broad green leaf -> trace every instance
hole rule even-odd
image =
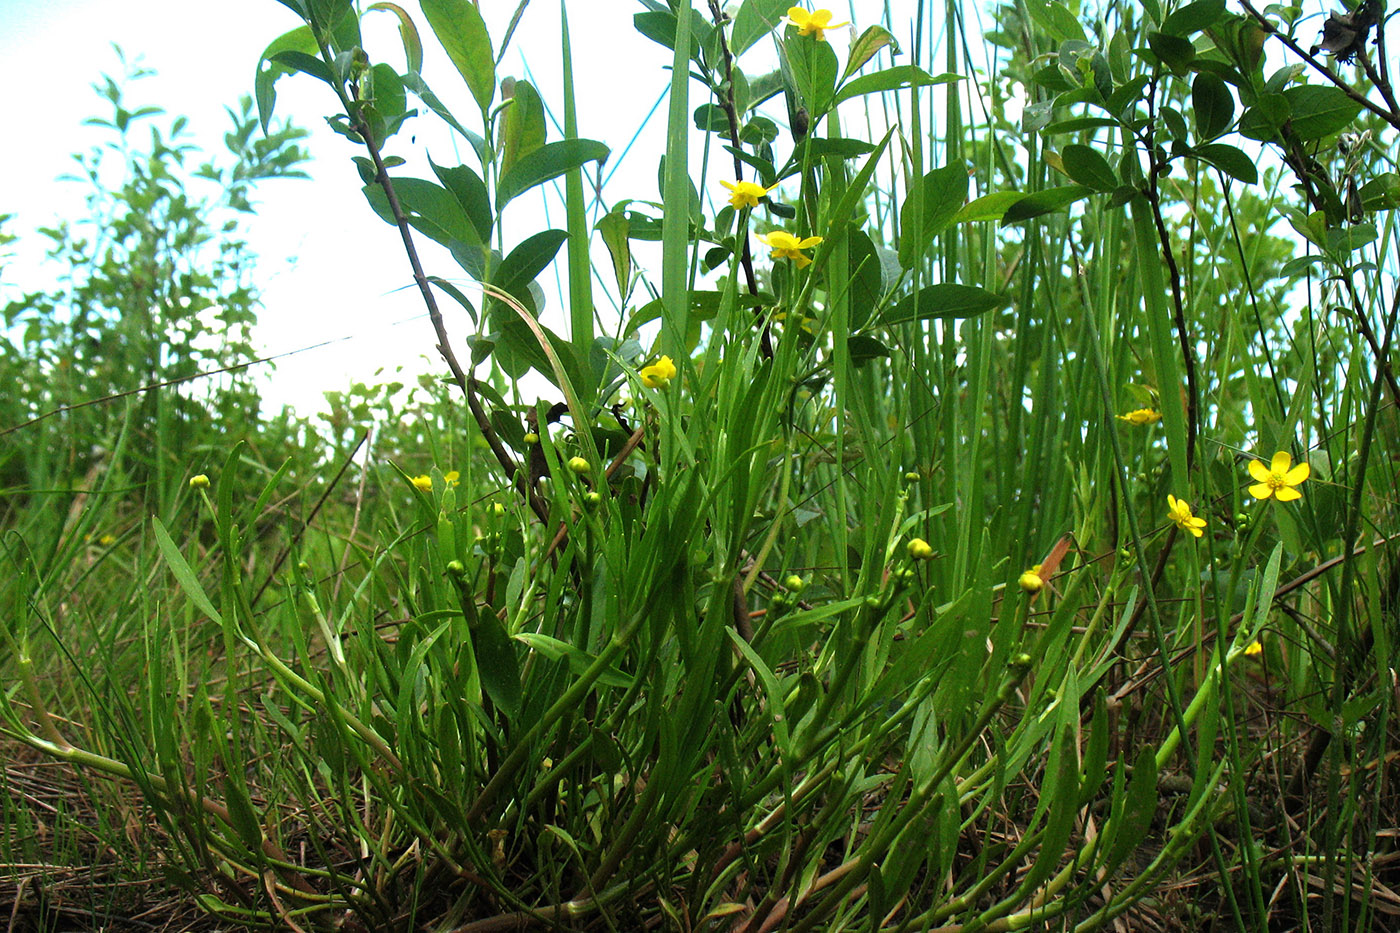
[[[181,587],[200,611],[217,623],[222,624],[222,617],[213,605],[193,571],[158,517],[152,516],[153,529],[159,549]]]
[[[432,239],[444,245],[455,239],[470,243],[477,239],[470,221],[456,199],[448,190],[427,180],[414,178],[393,178],[392,182],[406,219],[413,227]],[[372,207],[381,218],[392,225],[396,222],[382,187],[378,183],[364,186],[364,192]]]
[[[1230,145],[1218,143],[1195,147],[1192,151],[1197,157],[1225,173],[1247,184],[1255,184],[1258,180],[1258,171],[1255,162],[1239,149]]]
[[[1117,820],[1116,833],[1106,861],[1111,867],[1119,864],[1146,837],[1156,810],[1157,796],[1157,766],[1154,749],[1146,746],[1140,753],[1130,779],[1121,809],[1111,814],[1110,819]],[[1120,759],[1119,768],[1123,766]]]
[[[731,53],[737,57],[762,38],[775,30],[791,4],[790,0],[745,0],[735,17],[730,40]]]
[[[814,41],[809,37],[797,37],[795,27],[788,27],[789,38],[782,46],[784,61],[792,75],[793,83],[803,103],[814,122],[831,106],[836,85],[839,65],[835,52],[828,41]]]
[[[485,139],[461,125],[417,74],[411,73],[403,76],[405,87],[413,91],[430,109],[467,140],[471,144],[479,159],[484,163],[489,159]]]
[[[879,304],[884,294],[882,263],[872,240],[864,231],[858,229],[850,231],[847,250],[850,268],[849,273],[849,296],[850,312],[849,325],[852,330],[859,330]]]
[[[509,172],[503,174],[497,187],[497,211],[503,211],[506,204],[516,196],[542,183],[559,176],[590,161],[605,161],[609,154],[608,147],[597,141],[586,139],[573,139],[546,144],[518,161]]]
[[[522,158],[539,149],[546,142],[546,132],[544,108],[538,92],[529,82],[521,80],[503,82],[503,97],[510,101],[500,119],[501,174],[505,174]]]
[[[552,261],[567,238],[567,232],[560,230],[547,230],[527,238],[509,253],[496,269],[491,278],[491,284],[516,297],[528,308],[533,304],[526,288]]]
[[[275,62],[274,57],[282,52],[295,51],[315,56],[319,50],[310,26],[302,26],[285,33],[267,46],[258,62],[254,85],[261,126],[265,134],[275,109],[275,83],[283,75],[293,73],[293,69]]]
[[[1148,47],[1166,67],[1179,74],[1183,74],[1196,55],[1194,47],[1190,41],[1181,37],[1161,32],[1153,32],[1148,35]]]
[[[230,823],[242,842],[252,851],[261,851],[263,840],[261,825],[242,780],[230,775],[224,775],[223,783],[225,801]]]
[[[862,95],[908,88],[928,86],[950,83],[962,80],[962,76],[952,74],[930,75],[918,66],[907,65],[893,67],[859,77],[842,86],[836,97],[836,104]]]
[[[1002,191],[988,194],[978,198],[966,205],[955,214],[951,222],[955,224],[972,222],[1001,220],[1006,212],[1012,205],[1026,197],[1025,193],[1014,191]]]
[[[336,79],[330,68],[320,58],[315,55],[296,50],[285,50],[276,53],[271,57],[271,61],[293,72],[305,73],[335,87]]]
[[[912,268],[923,254],[932,244],[934,238],[946,228],[963,205],[968,191],[969,179],[965,165],[959,161],[942,168],[933,170],[916,182],[900,209],[901,241],[899,247],[899,260],[904,269]]]
[[[576,674],[582,674],[588,671],[596,659],[591,655],[564,641],[542,634],[523,632],[512,637],[552,660],[565,660],[572,671]],[[610,667],[599,676],[597,682],[606,686],[625,688],[631,685],[632,680],[615,668]]]
[[[840,81],[845,81],[858,71],[875,55],[883,48],[890,47],[893,55],[900,54],[899,46],[892,33],[880,25],[871,25],[851,44],[847,62]]]
[[[475,4],[467,0],[420,0],[420,5],[425,16],[452,63],[465,82],[483,112],[489,109],[495,93],[495,68],[492,44],[484,22]]]
[[[1288,120],[1291,114],[1291,108],[1287,98],[1282,94],[1265,94],[1258,97],[1253,105],[1244,111],[1240,118],[1238,130],[1245,137],[1259,141],[1272,141],[1278,134],[1280,129]]]
[[[1338,87],[1327,85],[1305,85],[1287,89],[1283,93],[1290,106],[1290,124],[1292,129],[1302,141],[1311,141],[1327,137],[1344,129],[1352,123],[1362,108],[1361,104],[1350,97]]]
[[[1192,103],[1196,118],[1197,136],[1198,140],[1210,140],[1220,135],[1230,126],[1234,115],[1234,99],[1226,83],[1214,74],[1203,72],[1197,75],[1192,85]]]
[[[1222,19],[1225,14],[1225,0],[1197,0],[1197,2],[1188,3],[1167,16],[1162,22],[1161,31],[1167,34],[1184,37],[1203,31]]]
[[[1093,193],[1092,189],[1082,185],[1070,185],[1045,189],[1025,196],[1009,207],[1003,215],[1003,224],[1015,223],[1061,210]]]
[[[486,244],[490,242],[493,220],[489,195],[485,184],[475,171],[465,165],[449,168],[438,166],[430,158],[429,162],[434,172],[462,209],[477,237],[472,243]]]
[[[847,348],[853,365],[859,367],[873,359],[880,358],[888,358],[892,355],[890,349],[878,339],[865,334],[858,334],[847,337]]]
[[[415,73],[422,72],[422,46],[420,37],[411,16],[398,4],[382,0],[371,4],[364,9],[366,14],[376,11],[385,11],[393,13],[398,19],[400,35],[406,58],[406,70]]]
[[[1004,306],[1008,302],[1002,297],[977,287],[954,284],[936,284],[921,289],[918,293],[907,296],[882,315],[882,323],[888,327],[917,320],[946,319],[959,319],[975,316]]]
[[[1043,135],[1054,135],[1066,133],[1074,133],[1108,127],[1116,127],[1120,124],[1113,119],[1098,117],[1078,117],[1047,124],[1042,131]]]
[[[472,632],[472,641],[482,686],[486,693],[505,714],[509,720],[516,720],[520,717],[522,693],[519,664],[514,645],[493,612],[485,612],[480,615],[478,624]]]
[[[1077,144],[1065,145],[1060,154],[1065,173],[1073,180],[1101,192],[1113,191],[1120,183],[1118,177],[1105,157],[1095,149],[1088,146]]]
[[[1054,0],[1047,2],[1040,0],[1033,0],[1026,5],[1032,19],[1049,33],[1057,42],[1076,41],[1083,42],[1087,38],[1077,16],[1063,3]]]
[[[599,219],[594,228],[601,236],[610,254],[619,295],[626,296],[631,279],[632,261],[628,236],[630,224],[625,211],[615,209]]]

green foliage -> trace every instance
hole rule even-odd
[[[348,466],[369,420],[389,423],[352,496],[335,479],[305,518],[314,533],[268,531],[267,510],[295,480],[231,443],[210,487],[171,486],[172,507],[122,540],[48,559],[31,532],[6,538],[3,729],[32,750],[135,785],[155,819],[170,873],[223,921],[248,925],[630,929],[1016,929],[1160,924],[1171,913],[1187,928],[1385,928],[1376,895],[1349,880],[1393,858],[1392,748],[1395,479],[1377,466],[1395,441],[1393,183],[1384,145],[1400,127],[1386,87],[1319,82],[1292,65],[1266,75],[1261,45],[1293,24],[1247,5],[1028,2],[998,8],[995,73],[963,75],[956,16],[937,37],[949,59],[891,62],[903,25],[859,23],[850,50],[757,0],[732,12],[647,1],[634,26],[673,53],[661,207],[631,198],[585,211],[580,173],[611,150],[576,133],[547,139],[547,94],[496,74],[502,55],[472,3],[425,3],[423,31],[443,45],[480,114],[455,118],[422,82],[418,24],[396,6],[406,72],[363,48],[353,8],[337,0],[285,0],[307,23],[270,44],[255,80],[264,124],[278,77],[304,72],[322,83],[379,219],[445,245],[480,295],[408,257],[448,372],[415,387],[359,385],[331,397],[326,433]],[[474,164],[433,168],[437,181],[394,176],[411,112],[405,91],[472,144]],[[542,324],[539,275],[564,260],[573,300],[591,275],[615,288],[619,320],[570,313],[568,340]],[[505,240],[505,206],[560,175],[570,187],[567,227]],[[742,53],[770,36],[781,61],[773,75],[745,75]],[[450,334],[436,303],[443,293],[470,310],[475,333]],[[631,241],[661,241],[661,270],[646,269]],[[596,231],[609,258],[596,270],[584,239]],[[720,142],[691,164],[692,133]],[[81,684],[44,680],[72,662]],[[528,370],[549,385],[532,399]]]

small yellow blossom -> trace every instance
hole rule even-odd
[[[567,462],[567,466],[573,473],[581,475],[589,472],[590,466],[587,460],[582,457],[574,456]]]
[[[1040,575],[1041,565],[1038,564],[1021,574],[1018,580],[1018,584],[1022,590],[1030,594],[1036,594],[1044,588],[1045,584],[1043,579]]]
[[[98,544],[103,547],[110,547],[116,543],[116,537],[111,534],[103,534],[98,540]]]
[[[426,492],[431,492],[433,488],[433,481],[431,475],[423,474],[412,478],[412,482],[415,487],[421,491]]]
[[[642,368],[640,373],[643,383],[650,388],[665,388],[677,373],[677,369],[670,357],[663,354],[657,362]]]
[[[203,474],[198,474],[191,477],[189,481],[189,487],[196,489],[207,489],[210,485],[210,481],[207,475]]]
[[[811,260],[800,251],[821,244],[823,237],[812,236],[800,240],[791,234],[781,230],[775,230],[768,234],[758,234],[757,239],[772,249],[772,259],[792,259],[800,269],[811,264]]]
[[[777,187],[777,184],[766,188],[758,184],[747,181],[740,181],[733,183],[721,179],[720,184],[730,190],[729,202],[735,209],[756,208],[761,200],[770,191]]]
[[[456,470],[452,470],[447,472],[444,476],[445,483],[449,486],[454,486],[458,484],[460,479],[460,472]]]
[[[1310,476],[1310,465],[1304,462],[1292,467],[1292,457],[1287,451],[1279,451],[1273,457],[1271,463],[1267,466],[1260,460],[1252,460],[1248,466],[1249,473],[1257,482],[1247,490],[1256,499],[1263,500],[1272,496],[1281,501],[1289,501],[1301,498],[1301,493],[1295,488]]]
[[[1204,519],[1193,516],[1189,504],[1169,494],[1167,498],[1169,518],[1182,530],[1198,538],[1204,534],[1202,530],[1207,524]]]
[[[1134,425],[1141,426],[1152,424],[1160,420],[1162,416],[1160,412],[1149,408],[1141,408],[1122,415],[1116,415],[1117,419]]]
[[[1243,653],[1247,656],[1257,656],[1263,653],[1263,647],[1261,643],[1258,639],[1255,639],[1245,648]]]
[[[930,560],[934,555],[934,550],[928,542],[921,538],[916,537],[909,541],[907,547],[910,556],[917,560]]]
[[[791,25],[797,27],[801,36],[812,36],[819,41],[825,41],[824,30],[847,25],[849,22],[831,23],[833,14],[830,10],[820,9],[810,12],[800,7],[793,6],[788,9],[785,21]]]

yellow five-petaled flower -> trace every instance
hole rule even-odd
[[[825,41],[824,30],[847,25],[849,22],[831,23],[833,14],[830,10],[820,9],[810,12],[800,7],[793,6],[788,9],[785,21],[793,26],[797,27],[801,36],[813,36],[817,41]]]
[[[795,236],[785,231],[775,230],[768,234],[758,234],[757,239],[772,249],[771,257],[775,259],[790,258],[802,269],[811,264],[812,260],[800,251],[821,244],[823,237],[811,236],[800,240]]]
[[[677,373],[677,369],[669,356],[663,355],[656,363],[643,367],[640,372],[643,383],[650,388],[665,388]]]
[[[1204,519],[1193,516],[1189,504],[1169,494],[1167,498],[1169,509],[1169,517],[1181,530],[1200,538],[1203,534],[1202,530],[1207,524]]]
[[[1141,426],[1152,424],[1160,420],[1162,416],[1160,412],[1149,408],[1141,408],[1122,415],[1117,415],[1116,418],[1134,425]]]
[[[1292,467],[1292,457],[1287,451],[1278,451],[1267,466],[1260,460],[1252,460],[1248,466],[1249,474],[1257,481],[1247,489],[1251,495],[1257,499],[1262,500],[1272,496],[1281,501],[1289,501],[1301,498],[1301,493],[1295,488],[1310,476],[1310,465],[1304,462]]]
[[[412,478],[412,484],[421,491],[430,493],[433,489],[433,480],[431,476],[427,474],[422,474]]]
[[[731,192],[729,202],[735,209],[756,208],[760,200],[770,191],[777,187],[777,183],[767,188],[753,182],[745,181],[732,182],[721,180],[720,184]]]

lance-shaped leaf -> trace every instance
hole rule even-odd
[[[605,161],[610,151],[607,146],[594,140],[582,139],[573,139],[546,144],[518,161],[501,178],[497,188],[497,210],[502,210],[509,201],[520,194],[544,182],[559,176],[590,161]]]
[[[485,112],[490,106],[495,92],[495,71],[492,44],[484,22],[475,4],[465,0],[419,0],[424,14],[451,61],[467,85],[480,108]]]
[[[899,248],[899,261],[904,268],[912,268],[932,243],[933,239],[946,228],[963,205],[967,195],[969,180],[966,168],[960,161],[941,168],[933,170],[916,182],[901,208],[901,240]]]

